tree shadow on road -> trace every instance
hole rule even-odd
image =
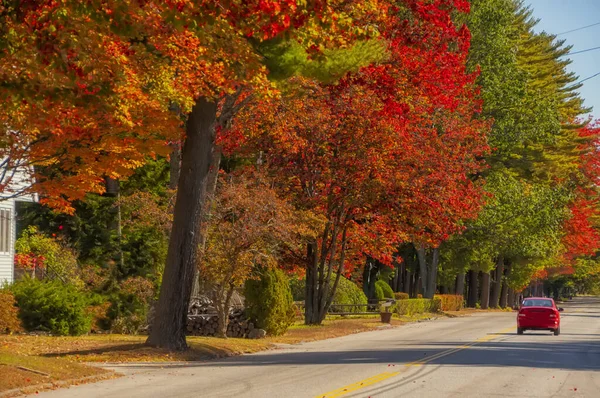
[[[397,367],[417,362],[429,365],[435,365],[491,367],[517,367],[578,370],[600,370],[600,342],[596,340],[562,341],[549,342],[552,338],[559,339],[548,334],[548,339],[538,342],[512,340],[508,341],[493,341],[466,346],[465,342],[447,342],[413,345],[400,342],[393,348],[383,350],[375,348],[371,350],[336,351],[326,352],[268,352],[236,357],[195,364],[199,367],[227,367],[307,365],[374,364],[384,364]],[[189,367],[190,364],[173,364],[168,367]],[[448,355],[439,356],[436,354],[456,350]],[[135,368],[136,364],[131,364],[130,368]]]

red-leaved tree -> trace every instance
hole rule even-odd
[[[459,230],[461,220],[475,217],[482,204],[480,186],[469,178],[483,167],[481,159],[487,152],[485,133],[488,127],[475,118],[480,106],[473,76],[465,71],[465,64],[469,41],[468,31],[464,27],[457,29],[449,17],[455,10],[468,11],[468,3],[461,1],[399,1],[390,3],[382,34],[388,42],[389,61],[364,68],[331,87],[300,79],[282,100],[259,103],[238,120],[237,130],[250,137],[247,148],[254,152],[263,151],[267,166],[276,178],[282,191],[291,197],[296,206],[319,212],[328,220],[319,238],[308,244],[304,259],[306,266],[306,324],[320,323],[324,318],[341,275],[363,262],[368,254],[389,265],[398,242],[416,242],[420,248],[435,247],[452,233]],[[427,283],[435,282],[435,272]]]

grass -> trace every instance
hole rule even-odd
[[[322,326],[306,326],[298,323],[292,326],[284,336],[275,336],[257,340],[233,338],[223,339],[219,338],[190,336],[187,340],[190,349],[184,352],[173,352],[145,346],[146,336],[116,335],[92,335],[73,337],[59,337],[35,335],[13,335],[0,337],[0,350],[13,352],[23,356],[36,356],[50,358],[61,358],[76,362],[124,362],[196,361],[255,352],[276,347],[275,343],[293,344],[305,341],[314,341],[377,329],[383,325],[377,319],[361,318],[359,319],[348,319],[326,320]],[[392,320],[395,325],[400,324],[399,320]]]
[[[23,393],[36,392],[41,389],[54,388],[58,387],[64,384],[74,384],[84,378],[88,378],[89,381],[111,376],[111,372],[99,368],[88,366],[63,359],[51,358],[33,355],[26,355],[15,353],[5,349],[0,349],[0,393],[12,391],[15,395],[19,393],[19,390]]]

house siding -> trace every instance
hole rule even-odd
[[[29,185],[30,177],[27,169],[22,169],[17,171],[10,183],[5,189],[4,192],[0,192],[0,209],[7,209],[11,211],[10,242],[10,249],[8,253],[4,253],[0,252],[0,285],[6,283],[12,283],[14,280],[14,251],[16,235],[16,210],[15,201],[26,201],[28,202],[37,201],[37,196],[32,194],[19,196],[18,198],[5,199]]]
[[[14,238],[16,233],[15,212],[15,204],[14,200],[10,199],[8,200],[0,200],[0,209],[6,209],[11,211],[11,229],[10,249],[9,253],[0,253],[0,284],[11,283],[14,281]]]

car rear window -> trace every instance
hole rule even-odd
[[[551,300],[545,300],[535,299],[537,300],[529,299],[525,299],[523,302],[522,306],[525,307],[539,306],[544,307],[553,307],[552,302]]]

